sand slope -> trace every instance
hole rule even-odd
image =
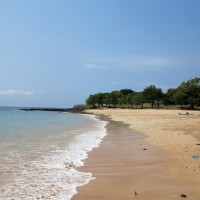
[[[79,189],[79,194],[74,198],[75,200],[90,199],[131,199],[135,198],[142,199],[178,199],[183,198],[178,194],[186,193],[189,199],[200,200],[200,159],[192,159],[193,155],[200,155],[200,140],[200,112],[189,112],[194,115],[179,115],[186,112],[174,110],[134,110],[112,109],[106,109],[104,110],[87,110],[91,113],[109,115],[115,121],[121,121],[129,124],[132,129],[145,134],[146,137],[141,136],[144,134],[138,134],[133,132],[125,134],[119,134],[123,132],[120,125],[117,129],[118,135],[112,133],[114,128],[111,128],[110,134],[105,139],[100,147],[89,154],[89,157],[83,170],[92,172],[97,179],[85,186]],[[142,150],[139,145],[145,146],[146,151]],[[139,193],[135,196],[134,191]],[[105,159],[109,157],[113,159]]]

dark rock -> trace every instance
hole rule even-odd
[[[86,109],[84,106],[75,106],[72,108],[22,108],[18,110],[27,111],[43,111],[58,112],[65,112],[76,113],[81,114],[85,114],[87,113],[83,111]]]
[[[188,196],[184,194],[179,195],[184,198],[186,198]]]
[[[142,149],[145,151],[148,149],[144,148]]]
[[[135,196],[137,196],[137,192],[135,190]]]

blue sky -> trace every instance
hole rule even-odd
[[[178,86],[183,81],[200,76],[200,1],[196,0],[74,0],[18,0],[0,0],[0,75],[1,79],[0,90],[0,106],[38,106],[61,107],[70,107],[77,103],[84,103],[89,94],[100,92],[107,92],[124,88],[130,88],[137,91],[141,91],[147,86],[154,84],[165,91],[169,88]]]

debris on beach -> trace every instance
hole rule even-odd
[[[180,115],[194,115],[191,113],[187,112],[185,113],[177,113]]]
[[[200,143],[198,143],[195,145],[200,145]]]
[[[145,151],[148,149],[144,148],[142,149]]]
[[[193,155],[192,158],[194,159],[198,159],[200,157],[197,155]]]
[[[188,196],[184,194],[179,195],[184,198],[186,198]]]
[[[137,196],[137,192],[135,190],[135,196]]]
[[[65,163],[67,169],[68,168],[75,168],[75,164],[74,166],[73,162],[68,162],[70,163]]]

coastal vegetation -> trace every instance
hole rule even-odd
[[[87,98],[86,103],[92,108],[102,107],[129,108],[143,108],[145,107],[158,108],[161,106],[179,106],[182,108],[196,109],[195,108],[200,106],[200,78],[194,78],[184,82],[183,82],[176,88],[168,88],[167,92],[163,92],[161,88],[156,87],[155,85],[151,85],[143,89],[143,91],[136,91],[132,89],[123,89],[110,92],[92,94]]]

